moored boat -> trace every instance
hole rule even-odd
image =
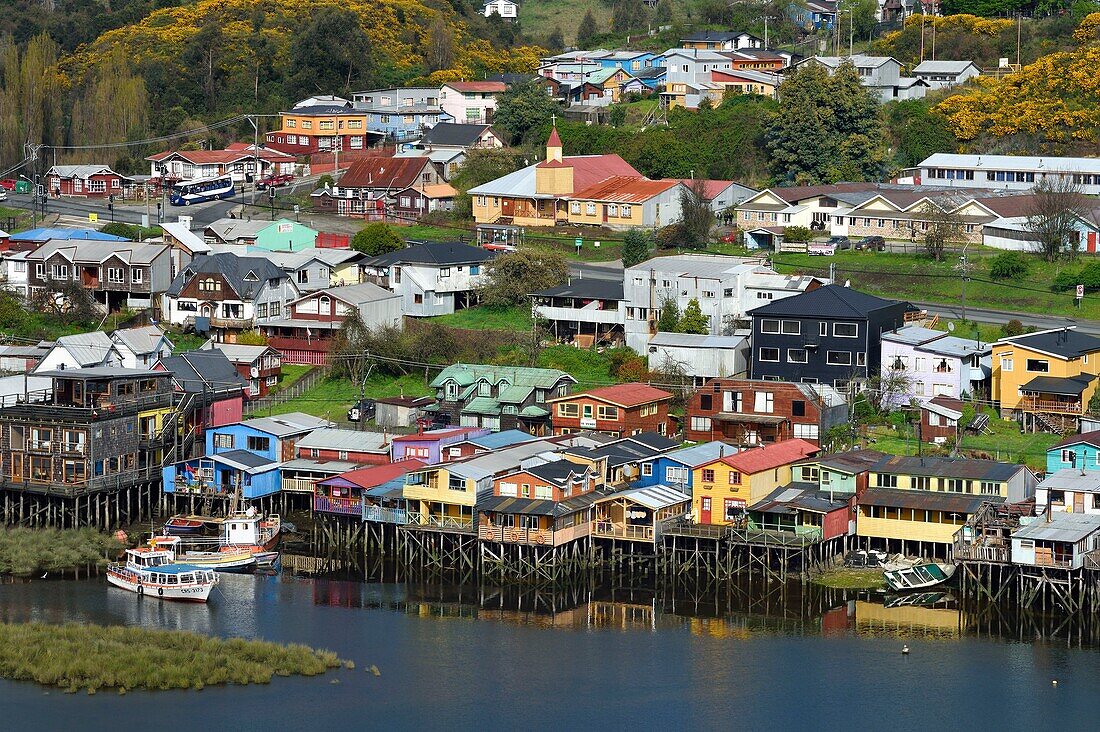
[[[938,562],[923,562],[912,566],[886,570],[882,573],[889,588],[897,592],[902,592],[923,589],[936,586],[949,580],[955,572],[955,566],[951,564]]]
[[[179,516],[170,518],[165,524],[164,529],[165,533],[171,535],[193,535],[202,533],[204,529],[204,522],[198,520]]]
[[[107,579],[110,584],[142,596],[147,595],[158,599],[197,602],[207,602],[210,593],[218,581],[214,571],[191,565],[176,563],[172,551],[150,547],[126,550],[126,562],[108,564]]]
[[[256,567],[256,561],[250,552],[241,550],[227,552],[219,551],[186,550],[185,545],[180,537],[172,536],[160,536],[150,538],[150,547],[171,552],[177,561],[202,568],[223,572],[250,572]]]

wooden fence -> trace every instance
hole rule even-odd
[[[285,403],[298,397],[315,386],[328,374],[328,367],[317,366],[308,371],[295,382],[287,388],[261,398],[247,402],[244,408],[244,413],[246,417],[256,416],[269,409]]]

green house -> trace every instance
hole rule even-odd
[[[495,431],[518,429],[534,435],[549,434],[551,424],[550,413],[545,404],[547,397],[567,396],[576,379],[563,371],[552,369],[474,364],[455,364],[442,370],[429,386],[436,390],[437,402],[429,410],[448,417],[450,424],[473,427],[485,427]]]
[[[207,244],[220,244],[243,245],[267,251],[295,252],[314,247],[318,235],[317,231],[298,222],[288,219],[266,220],[225,218],[216,221],[207,226],[204,232],[204,239]]]

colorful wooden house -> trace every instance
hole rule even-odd
[[[1052,514],[1049,519],[1037,518],[1030,523],[1021,526],[1011,536],[1011,559],[1013,564],[1038,567],[1051,567],[1075,570],[1085,566],[1085,555],[1100,548],[1100,516],[1085,514],[1060,514]]]
[[[1036,476],[1024,465],[977,459],[929,456],[924,457],[886,455],[869,470],[869,485],[873,487],[930,492],[953,493],[999,497],[1010,503],[1018,503],[1035,496]]]
[[[639,382],[595,388],[586,392],[547,399],[548,404],[552,405],[553,430],[555,434],[567,434],[583,430],[592,430],[618,437],[650,432],[665,435],[671,432],[668,408],[674,394]]]
[[[393,439],[391,447],[391,461],[396,462],[409,458],[421,460],[428,465],[433,465],[442,461],[444,449],[453,444],[489,434],[489,429],[473,427],[450,427],[439,429],[422,431],[415,434],[398,436]]]
[[[1047,451],[1046,469],[1049,474],[1062,469],[1087,470],[1100,470],[1100,431],[1092,431],[1068,436],[1058,442]]]
[[[364,499],[367,491],[389,483],[398,478],[402,478],[410,471],[425,467],[423,462],[416,460],[406,460],[398,462],[361,468],[319,481],[315,485],[312,509],[316,512],[355,516],[361,519],[364,515]]]
[[[831,493],[853,495],[867,488],[870,470],[887,456],[878,450],[858,449],[840,453],[820,455],[795,463],[792,467],[792,477],[794,481],[817,485],[820,490]]]
[[[635,487],[644,487],[661,484],[675,488],[688,495],[692,495],[694,470],[701,465],[737,452],[737,448],[722,442],[715,441],[695,445],[660,454],[642,461],[640,467],[640,475],[634,483]]]
[[[594,514],[592,536],[596,538],[627,541],[653,545],[662,537],[662,522],[685,516],[691,509],[691,497],[674,488],[660,485],[622,491],[597,499],[594,504]]]
[[[949,557],[955,536],[971,516],[982,508],[983,503],[1004,503],[1003,497],[889,488],[870,487],[856,497],[856,533],[863,546],[918,556]]]
[[[794,439],[743,451],[704,463],[693,470],[693,513],[698,523],[724,525],[740,520],[748,507],[762,500],[780,486],[790,483],[792,474],[791,465],[805,458],[815,456],[820,449],[814,444],[802,439]]]
[[[760,530],[788,532],[817,541],[825,541],[854,533],[854,522],[850,496],[821,492],[815,484],[792,483],[777,489],[761,501],[754,504],[748,508],[749,528]]]
[[[465,459],[515,445],[533,441],[538,438],[526,432],[517,429],[503,431],[470,438],[454,444],[448,445],[443,454],[442,458],[444,462],[448,462]]]
[[[279,493],[281,486],[280,461],[243,449],[229,449],[218,453],[191,459],[164,467],[162,471],[163,491],[167,494],[186,495],[202,497],[212,496],[229,499],[236,495],[245,500],[264,498]]]

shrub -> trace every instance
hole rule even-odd
[[[1002,336],[1007,337],[1011,337],[1023,334],[1025,331],[1024,327],[1021,321],[1017,319],[1012,319],[1000,327]]]
[[[1100,262],[1092,262],[1084,266],[1081,270],[1073,271],[1066,270],[1058,274],[1053,281],[1052,288],[1057,291],[1065,291],[1074,289],[1078,285],[1084,285],[1086,292],[1093,292],[1100,291]]]
[[[813,238],[814,233],[810,228],[799,226],[790,226],[785,228],[783,236],[784,240],[791,243],[808,242]]]
[[[404,240],[389,226],[382,222],[374,222],[366,226],[353,236],[350,248],[371,256],[377,256],[385,253],[402,249],[405,245]]]
[[[1006,251],[994,257],[990,263],[990,276],[994,279],[1001,280],[1022,278],[1028,271],[1029,263],[1026,257],[1021,253],[1012,251]]]

